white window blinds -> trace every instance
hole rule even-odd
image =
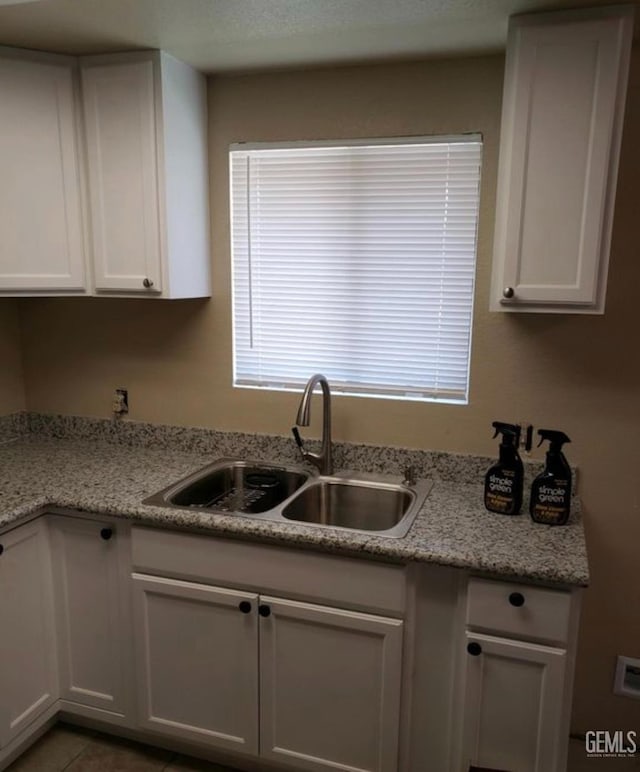
[[[234,145],[230,151],[231,178],[234,335],[234,385],[298,390],[314,372],[323,372],[336,392],[415,399],[467,402],[482,141],[478,135],[417,140],[277,146]]]

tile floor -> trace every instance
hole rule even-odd
[[[77,772],[237,772],[229,768],[156,748],[65,725],[60,723],[50,731],[9,768],[6,772]],[[640,772],[640,757],[619,759],[596,759],[586,757],[583,741],[571,740],[568,772]]]
[[[58,724],[45,735],[8,768],[6,772],[81,772],[237,772],[232,769],[149,746],[62,724]]]

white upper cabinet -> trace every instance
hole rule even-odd
[[[210,276],[206,81],[203,75],[159,50],[78,59],[0,47],[0,172],[3,181],[0,198],[0,295],[61,295],[88,294],[162,298],[208,297],[211,293]]]
[[[206,89],[204,77],[186,65],[161,52],[155,51],[81,58],[82,98],[85,118],[95,290],[97,294],[139,295],[174,298],[210,296]]]
[[[578,313],[603,313],[619,154],[633,26],[633,9],[616,7],[581,11],[514,17],[510,25],[504,89],[491,302],[491,310]]]
[[[82,220],[80,175],[75,100],[75,61],[71,58],[20,52],[0,48],[0,102],[2,113],[0,129],[0,259],[0,294],[80,293],[85,289],[85,251]]]

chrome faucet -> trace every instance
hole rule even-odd
[[[321,374],[315,374],[310,378],[305,387],[299,407],[296,419],[296,425],[291,429],[303,458],[317,466],[321,474],[329,475],[333,473],[331,438],[331,396],[329,384],[325,376]],[[305,450],[304,445],[297,428],[299,426],[308,426],[310,421],[310,414],[311,396],[317,384],[321,385],[323,400],[323,423],[321,449],[319,455]]]

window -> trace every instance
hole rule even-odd
[[[300,389],[314,372],[326,374],[335,393],[463,403],[467,402],[482,142],[478,135],[457,137],[380,140],[343,143],[298,143],[286,145],[233,145],[230,151],[232,224],[234,348],[234,386],[274,389]]]

